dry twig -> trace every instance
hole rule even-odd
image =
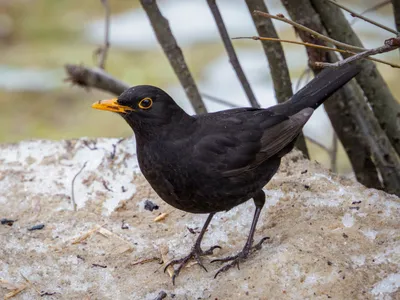
[[[281,44],[267,41],[261,44],[267,58],[275,93],[278,103],[284,102],[290,98],[293,94],[291,80],[283,48]],[[257,30],[259,36],[267,36],[275,38],[279,38],[273,24],[272,20],[258,16],[252,13],[256,10],[268,13],[268,9],[264,0],[246,0],[247,6]]]
[[[159,249],[163,262],[164,266],[168,264],[169,263],[169,259],[168,255],[169,249],[167,245],[163,244],[164,245],[160,245]],[[174,273],[174,269],[172,265],[169,265],[166,271],[167,271],[171,279]]]
[[[264,41],[264,40],[297,44],[302,45],[309,47],[313,47],[318,48],[325,50],[333,51],[350,54],[355,54],[361,51],[363,52],[369,50],[362,47],[359,47],[338,41],[318,32],[296,22],[288,19],[281,15],[275,16],[268,13],[263,12],[259,11],[255,11],[254,14],[269,18],[275,19],[289,24],[300,30],[306,32],[319,39],[332,44],[343,49],[334,48],[325,46],[318,45],[310,43],[305,43],[287,40],[278,39],[274,38],[266,37],[251,37],[251,39]],[[398,68],[400,68],[400,65],[392,63],[382,60],[374,58],[367,58],[371,60]],[[250,38],[248,37],[240,37],[243,38]]]
[[[398,38],[391,38],[387,40],[385,40],[384,45],[379,47],[362,52],[349,57],[343,60],[333,63],[315,62],[314,64],[319,67],[339,67],[344,65],[345,64],[350,63],[354,61],[369,57],[371,55],[372,55],[389,52],[394,50],[400,47],[400,37],[396,37]]]
[[[335,132],[333,132],[332,141],[331,151],[330,160],[330,167],[332,171],[332,172],[337,173],[337,164],[338,146],[338,138]]]
[[[41,296],[41,294],[42,294],[30,280],[20,272],[20,274],[30,287],[33,288],[38,295]]]
[[[72,180],[71,187],[71,199],[73,206],[73,210],[76,211],[77,209],[77,205],[75,200],[74,185],[75,181],[77,177],[83,170],[86,167],[87,161],[86,161],[81,168],[75,175]]]
[[[318,32],[296,22],[291,20],[284,17],[284,15],[280,14],[276,16],[272,15],[271,14],[259,11],[255,11],[254,14],[269,18],[275,19],[286,23],[289,24],[298,29],[308,33],[317,38],[324,41],[335,45],[342,48],[359,52],[367,50],[367,49],[360,47],[353,46],[349,44],[343,43]]]
[[[373,6],[367,9],[360,13],[361,17],[362,16],[370,12],[375,11],[389,4],[390,4],[390,0],[386,0]],[[354,18],[350,23],[352,25],[353,25],[357,22],[358,18]]]
[[[134,266],[143,264],[155,261],[159,261],[161,259],[158,257],[152,257],[150,258],[142,259],[138,261],[131,263],[130,266]]]
[[[400,155],[400,125],[399,121],[400,111],[400,106],[391,92],[386,82],[374,64],[367,60],[363,60],[359,62],[362,70],[356,78],[357,82],[361,87],[370,107],[373,111],[375,116],[378,120],[381,127],[389,138],[390,142],[388,146],[392,145],[395,149],[398,155]],[[322,22],[333,38],[361,47],[363,46],[361,41],[348,22],[341,9],[326,0],[310,0],[314,8],[321,17]],[[349,56],[345,53],[341,55],[345,58]],[[398,2],[399,4],[400,0],[396,0],[392,3]],[[380,146],[384,143],[379,142]],[[388,179],[391,177],[388,174]],[[400,175],[400,168],[398,171]]]
[[[367,114],[364,119],[356,118],[356,114],[362,114],[368,107],[363,98],[362,93],[354,80],[348,83],[333,95],[323,104],[328,114],[335,131],[338,135],[350,160],[353,169],[358,181],[370,187],[378,188],[381,187],[376,168],[374,163],[371,158],[371,152],[365,141],[365,136],[360,133],[361,127],[365,127],[371,117],[371,114]],[[319,17],[314,8],[315,3],[311,4],[311,0],[285,0],[283,2],[289,14],[291,19],[321,34],[327,34]],[[336,55],[330,51],[317,51],[317,49],[308,46],[306,49],[310,62],[320,61],[333,62],[338,60]],[[304,42],[319,44],[322,43],[319,38],[299,29],[298,34]],[[317,73],[321,70],[311,65],[312,72]],[[359,108],[354,110],[356,104]],[[318,3],[324,0],[316,0]]]
[[[260,106],[257,101],[248,81],[240,64],[237,56],[224,23],[222,17],[215,0],[207,0],[207,2],[213,15],[215,20],[222,40],[229,57],[230,63],[231,63],[242,86],[253,108],[254,107],[259,108]]]
[[[302,45],[306,47],[310,47],[319,49],[324,50],[337,52],[355,55],[359,53],[348,50],[335,48],[316,44],[305,42],[296,41],[280,39],[265,37],[253,36],[251,37],[237,37],[232,39],[248,39],[264,41],[264,40],[288,43],[300,45]],[[384,64],[388,65],[394,68],[400,68],[400,65],[374,58],[370,57],[366,56],[368,57],[361,57],[363,58]],[[366,49],[366,51],[376,50],[374,49]]]
[[[398,0],[391,0],[392,5],[393,7],[394,15],[394,19],[397,31],[399,31],[400,33],[400,1]]]
[[[308,67],[306,67],[304,71],[301,74],[296,84],[295,90],[296,92],[300,90],[302,82],[303,82],[303,78],[305,77],[305,84],[307,84],[309,82],[311,73],[312,70]]]
[[[278,43],[269,41],[265,41],[261,43],[265,54],[267,58],[276,98],[278,103],[284,102],[292,97],[293,93],[291,80],[283,48],[281,43]],[[257,30],[259,36],[265,36],[278,38],[278,36],[271,19],[261,17],[252,13],[256,10],[268,13],[268,9],[264,0],[246,0],[247,6]],[[303,133],[298,138],[295,145],[309,159],[309,154]]]
[[[331,0],[326,0],[333,4],[350,13],[351,15],[351,16],[359,18],[367,22],[376,26],[392,33],[399,37],[400,33],[384,25],[374,21],[373,20],[366,17],[361,14],[358,13],[353,11],[345,6],[340,4],[336,2]]]
[[[216,103],[227,106],[231,108],[236,108],[241,107],[228,101],[205,93],[201,93],[201,95],[205,98],[210,100]]]
[[[306,136],[306,139],[310,142],[316,145],[322,149],[322,150],[326,151],[330,159],[330,168],[332,172],[337,173],[337,156],[338,140],[337,136],[334,131],[333,136],[332,145],[330,148],[325,146],[325,145],[314,139]]]
[[[110,25],[110,17],[111,13],[110,12],[110,8],[108,0],[100,0],[105,10],[105,23],[104,38],[104,42],[103,46],[99,47],[96,51],[95,53],[100,56],[98,66],[99,64],[99,68],[104,69],[105,69],[105,64],[107,57],[108,52],[110,45],[109,39]]]
[[[154,217],[154,222],[159,222],[164,220],[173,210],[170,210],[170,211],[163,213],[162,213],[155,218]]]
[[[76,244],[80,243],[88,238],[93,234],[102,228],[106,223],[105,223],[101,225],[97,225],[92,229],[88,231],[76,238],[72,241],[72,244]]]

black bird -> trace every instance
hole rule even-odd
[[[346,65],[339,68],[324,70],[302,89],[286,102],[266,109],[242,108],[191,116],[184,112],[166,92],[154,86],[142,85],[129,88],[116,99],[100,101],[93,104],[93,108],[115,112],[121,115],[135,132],[137,146],[137,155],[141,171],[152,187],[161,198],[169,204],[181,210],[192,213],[208,213],[208,217],[189,255],[181,259],[171,261],[168,265],[178,264],[173,276],[173,283],[184,265],[193,257],[204,268],[200,256],[212,254],[217,245],[203,252],[200,246],[204,234],[214,214],[221,211],[226,211],[252,198],[256,207],[249,235],[244,247],[239,253],[216,261],[229,262],[217,272],[215,276],[247,259],[253,244],[253,238],[257,222],[262,208],[265,202],[265,195],[262,189],[278,170],[282,157],[293,149],[296,139],[316,108],[320,105],[331,95],[359,73],[359,68],[354,65]]]

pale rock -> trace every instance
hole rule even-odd
[[[135,152],[135,142],[133,138],[122,139],[83,139],[68,141],[28,141],[0,146],[0,217],[17,220],[12,226],[0,225],[0,295],[4,297],[11,285],[17,286],[26,283],[22,275],[29,279],[35,289],[29,286],[17,295],[15,299],[35,299],[39,296],[35,290],[56,293],[47,299],[152,299],[162,290],[175,299],[329,299],[400,299],[400,274],[400,201],[398,197],[375,190],[329,172],[316,163],[303,159],[299,151],[294,151],[284,158],[280,170],[265,189],[267,201],[262,213],[255,237],[257,241],[265,235],[271,239],[239,266],[240,270],[232,269],[212,279],[220,265],[210,263],[210,258],[203,258],[209,273],[192,264],[184,269],[174,285],[157,260],[161,248],[169,247],[168,259],[186,254],[197,236],[188,231],[188,227],[198,233],[207,216],[189,214],[172,208],[156,196],[140,173]],[[254,212],[252,200],[225,213],[216,214],[205,236],[203,248],[218,244],[223,247],[213,257],[225,256],[239,251],[245,242]],[[151,212],[143,209],[143,203],[148,198],[161,207]],[[75,212],[71,202],[72,182],[74,178],[74,197],[78,208]],[[41,231],[27,231],[29,227],[41,223],[46,225]],[[169,213],[163,221],[155,223],[154,217],[165,212]],[[128,229],[121,229],[122,222],[129,223]],[[135,263],[145,259],[143,264]]]

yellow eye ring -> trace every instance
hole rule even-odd
[[[139,102],[138,106],[140,109],[144,109],[144,110],[148,109],[152,107],[153,103],[152,99],[148,97],[145,98],[144,98]]]

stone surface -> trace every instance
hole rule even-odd
[[[4,296],[18,288],[26,287],[14,299],[37,299],[41,292],[48,292],[42,299],[153,299],[163,290],[169,299],[400,299],[400,201],[398,197],[364,187],[350,179],[333,175],[316,163],[304,160],[299,152],[292,152],[283,161],[280,171],[266,187],[267,202],[262,214],[255,238],[269,236],[270,240],[237,269],[233,269],[213,280],[214,274],[220,265],[210,264],[210,258],[204,258],[208,273],[193,264],[184,269],[173,287],[168,273],[163,273],[163,265],[159,263],[160,252],[170,249],[164,260],[184,255],[190,248],[199,230],[207,216],[190,214],[173,209],[155,195],[138,169],[133,139],[82,139],[73,141],[26,141],[16,144],[0,146],[0,218],[16,219],[13,225],[0,225],[0,295]],[[205,236],[204,247],[218,244],[223,247],[213,257],[225,256],[240,250],[245,241],[254,211],[253,205],[251,201],[224,213],[217,214]],[[160,206],[159,210],[149,211],[144,209],[144,203],[148,199]],[[71,197],[73,180],[77,211],[74,211]],[[169,213],[161,222],[153,222],[160,213]],[[33,225],[45,224],[42,230],[28,231]]]

